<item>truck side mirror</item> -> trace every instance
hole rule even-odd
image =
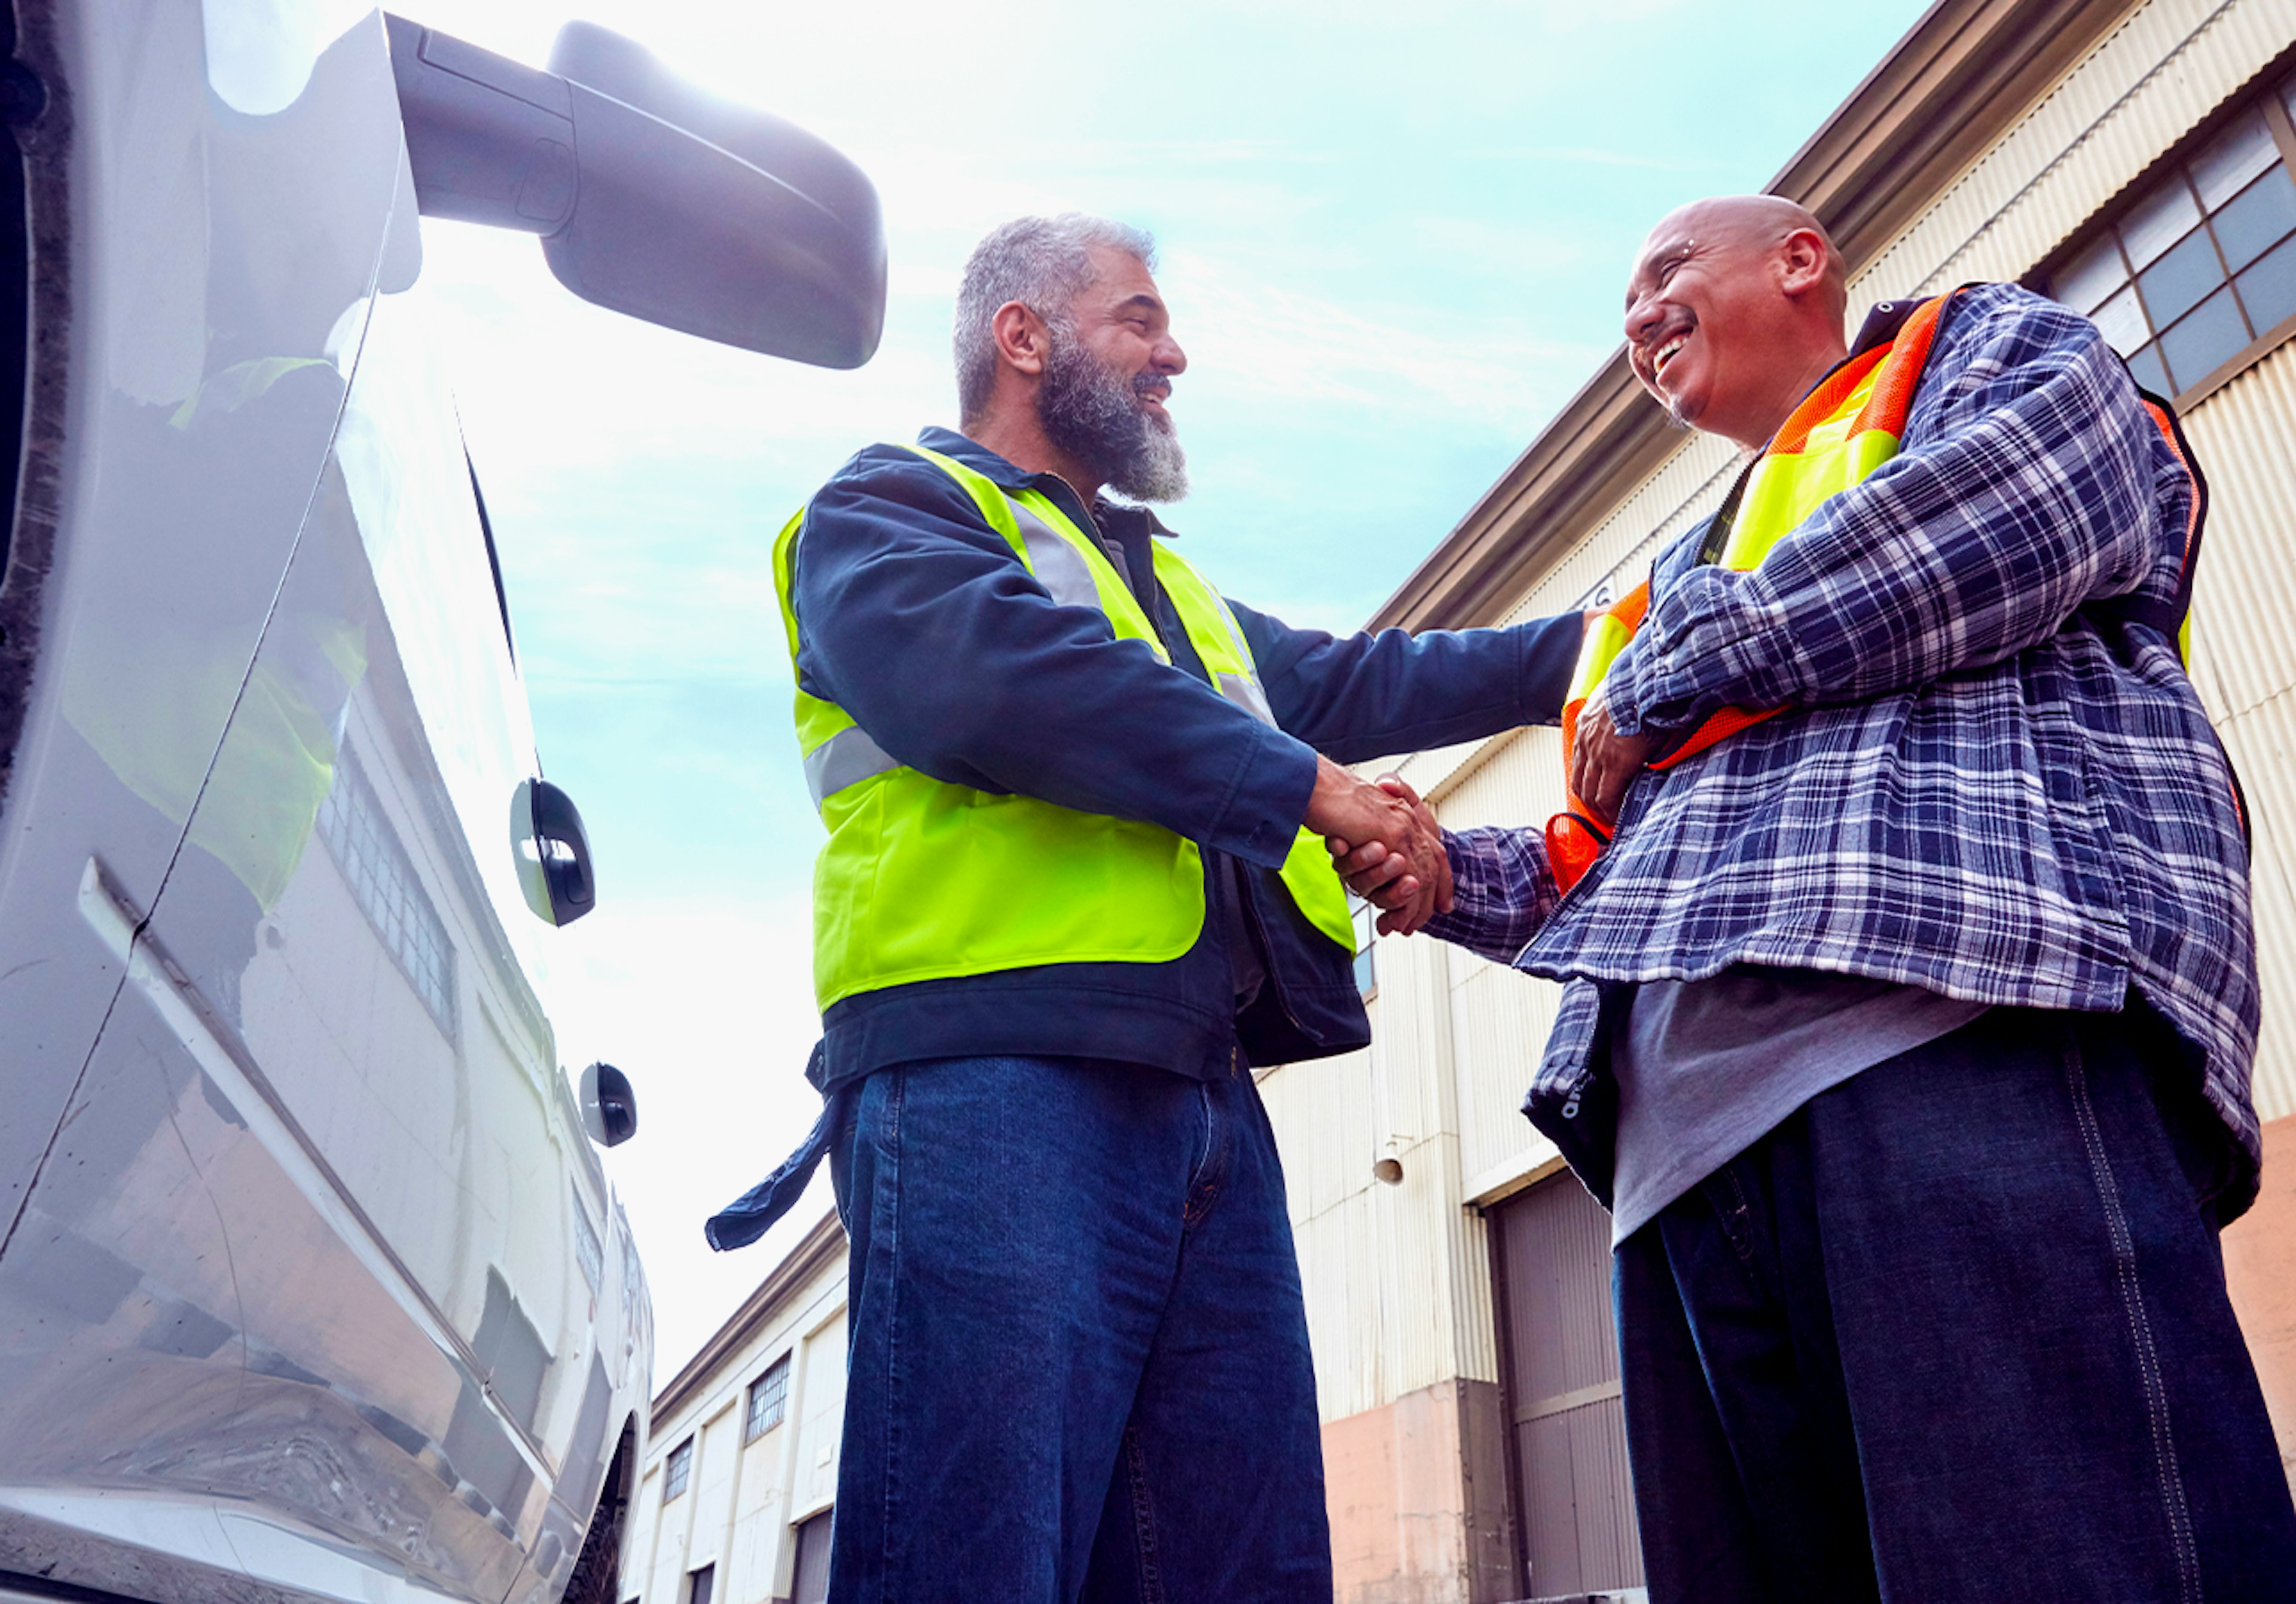
[[[586,1132],[598,1145],[611,1148],[629,1140],[638,1127],[634,1092],[627,1076],[614,1066],[594,1061],[583,1072],[580,1084],[579,1108]]]
[[[552,273],[578,296],[611,309],[727,345],[831,368],[857,368],[873,356],[882,332],[886,291],[886,254],[877,195],[865,175],[832,146],[782,119],[708,93],[670,72],[636,43],[591,24],[573,22],[562,30],[545,73],[392,14],[386,19],[409,158],[421,212],[537,233]]]

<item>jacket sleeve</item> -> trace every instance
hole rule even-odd
[[[1576,612],[1507,628],[1411,633],[1398,628],[1338,638],[1319,630],[1293,628],[1269,616],[1231,601],[1280,727],[1337,761],[1354,762],[1480,739],[1521,724],[1557,723],[1583,634],[1583,617]]]
[[[1154,822],[1196,841],[1271,868],[1282,865],[1302,821],[1316,769],[1313,750],[1237,708],[1136,641],[1119,640],[1097,609],[1056,604],[955,483],[929,465],[890,448],[873,448],[851,462],[811,503],[796,545],[793,582],[801,686],[844,708],[891,757],[937,779],[988,791],[1024,794],[1078,810]]]
[[[1726,705],[1753,708],[1859,700],[2003,659],[2052,636],[2084,602],[2135,590],[2169,540],[2180,552],[2183,529],[2169,529],[2175,469],[2124,368],[2092,323],[2026,291],[1994,286],[1972,292],[1943,332],[1907,426],[1907,449],[1824,505],[1750,573],[1700,565],[1677,571],[1657,596],[1647,621],[1607,676],[1603,695],[1621,733],[1688,730]]]
[[[1425,933],[1464,947],[1494,962],[1511,964],[1554,914],[1562,895],[1552,872],[1543,833],[1538,828],[1480,827],[1456,832],[1444,831],[1444,841],[1453,872],[1455,904],[1451,912],[1435,916],[1423,928]]]

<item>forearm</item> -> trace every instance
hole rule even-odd
[[[1295,629],[1251,608],[1232,603],[1281,727],[1335,760],[1349,763],[1484,738],[1525,724],[1557,723],[1583,630],[1578,613],[1502,629],[1406,631],[1398,628],[1338,638],[1316,630]]]
[[[1562,896],[1548,861],[1543,831],[1531,828],[1483,827],[1442,833],[1452,872],[1455,904],[1450,912],[1436,916],[1424,928],[1425,933],[1462,946],[1496,962],[1511,963],[1552,916]]]

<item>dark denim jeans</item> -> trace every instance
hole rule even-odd
[[[2254,1604],[2296,1600],[2296,1518],[2259,1385],[2225,1291],[2213,1199],[2224,1179],[2220,1142],[2166,1031],[2141,1010],[2115,1018],[1999,1011],[1830,1090],[1620,1246],[1613,1262],[1629,1447],[1652,1604],[1841,1604],[1878,1599],[1907,1604]]]
[[[849,1374],[832,1543],[831,1604],[1067,1604],[1078,1599],[1188,1604],[1330,1604],[1332,1584],[1315,1391],[1300,1286],[1275,1142],[1248,1068],[1208,1084],[1136,1066],[1079,1060],[995,1058],[936,1060],[880,1070],[857,1088],[843,1139],[831,1150],[839,1205],[851,1239]]]

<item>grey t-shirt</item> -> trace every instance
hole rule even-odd
[[[1620,1096],[1613,1199],[1613,1247],[1780,1124],[1809,1099],[1866,1068],[1948,1034],[1985,1011],[1986,1005],[1887,981],[1816,971],[1742,965],[1701,982],[1652,982],[1636,987],[1624,1027],[1611,1045]]]

